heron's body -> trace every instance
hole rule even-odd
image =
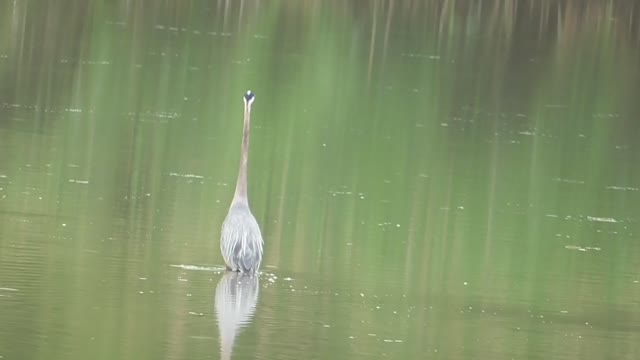
[[[249,145],[250,123],[251,106],[254,100],[254,94],[249,90],[244,97],[244,116],[243,137],[241,151],[241,159],[235,193],[227,216],[224,221],[222,228],[220,245],[223,258],[229,270],[245,273],[256,273],[261,263],[263,251],[263,241],[259,226],[249,207],[247,191],[247,169]]]
[[[263,242],[259,226],[255,218],[251,212],[247,204],[239,203],[232,203],[227,216],[224,221],[222,228],[221,241],[221,249],[225,262],[230,270],[245,273],[255,273],[259,268],[261,262],[263,250]]]

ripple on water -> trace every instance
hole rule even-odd
[[[640,191],[640,189],[638,188],[633,187],[615,186],[607,186],[606,189],[609,190],[628,191]]]
[[[600,222],[613,223],[617,223],[621,221],[608,217],[597,217],[587,216],[587,220],[593,222]]]
[[[179,264],[170,264],[171,267],[180,268],[185,270],[200,271],[206,271],[221,272],[226,270],[226,268],[221,266],[201,266],[197,265]]]

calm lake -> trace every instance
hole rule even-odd
[[[632,1],[459,1],[451,0],[291,1],[64,1],[1,1],[0,6],[0,359],[496,359],[639,359],[640,351],[640,4]],[[266,247],[260,275],[253,278],[225,272],[219,245],[220,229],[233,195],[240,156],[244,91],[254,90],[248,183],[251,208],[261,227]]]

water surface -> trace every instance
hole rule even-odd
[[[638,135],[640,67],[639,7],[629,2],[513,1],[470,4],[455,1],[285,2],[244,1],[136,3],[71,2],[63,6],[47,2],[5,2],[0,5],[0,343],[1,359],[372,359],[632,359],[640,357],[640,228],[640,177]],[[248,185],[252,210],[261,225],[265,241],[263,271],[257,279],[224,274],[217,236],[234,191],[242,129],[242,94],[249,88],[255,92]]]

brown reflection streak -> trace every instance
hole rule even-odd
[[[377,18],[378,7],[379,1],[375,0],[374,1],[371,30],[370,38],[369,55],[367,77],[367,89],[371,90],[371,82],[373,70],[374,55],[375,49],[376,32]]]
[[[395,0],[390,0],[386,16],[386,21],[384,37],[383,46],[382,64],[383,68],[386,61],[388,48],[390,31],[393,15]]]

